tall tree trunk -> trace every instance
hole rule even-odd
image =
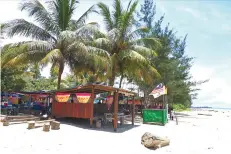
[[[120,79],[119,88],[121,88],[123,79],[124,77],[123,73],[122,72]]]
[[[113,74],[111,78],[109,80],[109,86],[114,86],[115,75]]]
[[[62,74],[64,69],[64,64],[62,63],[60,63],[59,66],[58,81],[57,89],[60,89],[61,79]]]
[[[114,86],[114,83],[116,75],[116,70],[115,66],[113,66],[112,71],[112,75],[109,80],[109,86]]]

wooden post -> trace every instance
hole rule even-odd
[[[93,125],[94,111],[94,101],[95,97],[94,90],[94,86],[92,86],[91,100],[90,104],[91,102],[91,113],[90,124],[91,129]]]
[[[132,125],[134,125],[134,121],[135,113],[135,104],[134,95],[132,98]]]
[[[113,117],[114,115],[113,119],[114,125],[114,131],[117,131],[118,115],[118,92],[116,92],[118,91],[114,92],[114,112]]]
[[[129,104],[129,99],[128,101],[129,97],[130,96],[127,96],[127,101],[126,108],[127,110],[129,106],[128,102]]]

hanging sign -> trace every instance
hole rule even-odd
[[[67,102],[70,96],[70,94],[66,93],[56,93],[55,97],[58,102]]]
[[[91,93],[76,93],[76,96],[79,103],[88,103],[89,100],[91,96]]]

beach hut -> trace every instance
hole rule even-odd
[[[48,109],[50,105],[51,93],[47,91],[43,90],[41,90],[39,91],[28,92],[24,91],[18,92],[19,94],[23,94],[24,96],[24,104],[21,104],[21,110],[27,112],[31,113],[31,111],[36,114],[41,114],[39,113],[43,110],[47,110]]]
[[[118,104],[119,94],[122,94],[133,98],[133,104],[132,121],[132,125],[134,125],[134,109],[135,111],[134,102],[134,97],[136,93],[127,90],[116,88],[109,86],[93,84],[87,84],[89,85],[78,86],[74,88],[61,90],[53,91],[54,96],[52,104],[52,116],[57,117],[66,117],[79,118],[90,119],[90,126],[91,128],[93,124],[93,120],[94,120],[106,113],[112,113],[113,122],[113,126],[115,131],[117,130],[117,124],[119,115],[118,110]],[[94,104],[94,101],[97,95],[102,93],[106,93],[110,94],[106,97],[106,103],[104,104]]]

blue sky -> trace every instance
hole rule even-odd
[[[177,31],[177,35],[182,37],[188,34],[188,37],[186,51],[189,56],[196,57],[191,72],[195,80],[211,79],[209,82],[199,87],[201,89],[198,99],[194,101],[194,105],[207,105],[216,107],[218,106],[227,107],[231,107],[231,100],[229,97],[231,86],[231,57],[231,8],[230,10],[231,1],[217,0],[212,1],[206,0],[202,1],[192,0],[156,0],[157,10],[156,18],[158,19],[161,15],[165,14],[164,24],[170,23],[170,27],[175,29]],[[0,0],[0,22],[5,22],[5,21],[17,18],[23,18],[28,19],[26,14],[21,12],[17,8],[18,0]],[[81,0],[75,16],[77,18],[92,5],[97,3],[99,0]],[[101,24],[103,22],[101,17],[95,14],[94,14],[89,17],[88,21],[96,21]],[[4,40],[4,42],[8,42],[17,41],[23,38],[18,37],[8,40]],[[42,74],[47,77],[49,68],[45,68],[42,73]],[[110,5],[112,4],[112,0],[102,0],[100,1]],[[128,0],[123,0],[125,6],[128,2]]]

